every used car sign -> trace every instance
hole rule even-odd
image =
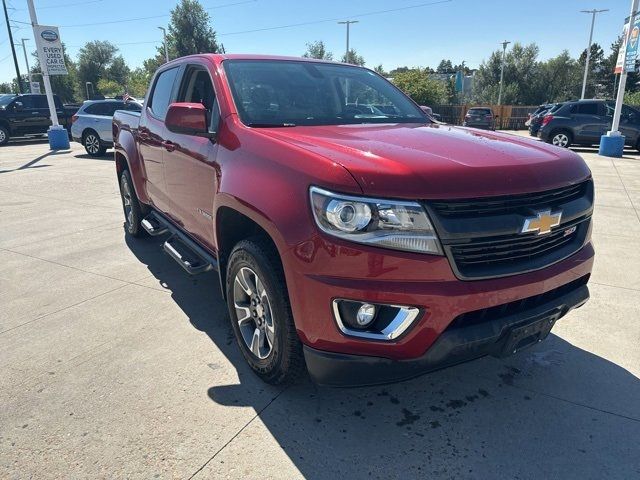
[[[42,64],[46,65],[47,71],[49,75],[64,75],[68,74],[64,61],[63,49],[58,31],[58,27],[39,25],[34,27],[39,57]]]

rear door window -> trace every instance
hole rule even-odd
[[[171,100],[175,80],[178,72],[178,68],[171,68],[160,73],[154,85],[149,107],[153,115],[159,119],[164,120]]]
[[[577,104],[577,111],[575,111],[579,114],[592,115],[598,115],[599,113],[598,104],[596,103],[579,103],[581,104]]]

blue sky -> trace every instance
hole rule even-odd
[[[305,43],[322,39],[337,58],[345,51],[345,26],[336,24],[334,18],[355,19],[361,22],[351,26],[351,44],[371,67],[381,64],[388,70],[398,66],[436,66],[442,58],[450,58],[455,64],[465,60],[470,67],[477,67],[504,39],[524,43],[536,42],[540,47],[540,57],[544,59],[558,54],[565,48],[576,57],[587,44],[591,16],[578,11],[585,9],[611,9],[597,17],[594,40],[607,48],[619,34],[630,7],[629,0],[484,0],[460,0],[409,8],[439,0],[324,0],[318,1],[292,0],[201,0],[211,15],[214,27],[228,52],[300,55],[305,51]],[[155,46],[161,44],[161,32],[157,27],[167,25],[171,8],[176,4],[174,0],[35,0],[40,24],[60,25],[61,36],[71,57],[75,58],[81,45],[90,40],[108,40],[118,45],[127,63],[134,68],[155,53]],[[6,81],[15,76],[3,18],[0,30],[0,81]],[[29,22],[26,0],[9,0],[11,19],[22,22]],[[14,39],[17,43],[23,37],[33,40],[30,26],[14,22]],[[320,20],[327,22],[248,33],[239,32]],[[406,8],[400,11],[362,16],[358,15],[398,8]],[[22,50],[18,48],[20,68],[24,70]],[[156,16],[127,22],[120,20]]]

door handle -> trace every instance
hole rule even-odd
[[[144,128],[139,128],[138,131],[138,138],[141,140],[148,140],[149,138],[149,133],[148,129]]]
[[[41,113],[39,112],[36,111],[32,112],[32,115],[38,115]]]
[[[173,143],[173,142],[166,140],[162,142],[162,146],[169,152],[173,152],[176,148],[176,144]]]

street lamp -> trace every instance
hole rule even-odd
[[[29,91],[30,93],[34,93],[31,86],[33,82],[32,76],[29,65],[27,52],[26,50],[25,41],[26,41],[30,40],[27,38],[22,38],[21,41],[22,46],[25,60],[25,63],[27,68],[27,72],[29,80]]]
[[[592,14],[592,19],[589,40],[588,46],[586,52],[586,57],[585,68],[582,87],[581,99],[585,98],[586,87],[587,81],[591,50],[592,39],[593,33],[596,14],[609,11],[609,9],[602,9],[600,10],[595,9],[591,10],[581,10],[581,13],[588,13]]]
[[[163,34],[163,40],[165,55],[165,59],[168,64],[169,61],[169,57],[167,44],[166,37],[166,29],[163,27],[156,27],[161,30],[162,30]]]
[[[503,47],[503,50],[501,68],[500,79],[499,90],[498,105],[501,105],[502,98],[503,84],[504,71],[505,61],[506,51],[507,45],[511,43],[512,42],[506,40],[501,43]]]
[[[345,63],[349,63],[349,59],[350,47],[349,43],[350,33],[350,25],[352,24],[359,23],[359,21],[351,21],[347,20],[349,21],[340,21],[336,23],[341,24],[347,25],[346,26],[346,46]]]
[[[91,85],[93,92],[93,86],[92,82],[88,81],[86,81],[85,84],[87,100],[91,99],[90,98],[89,93],[89,85]]]

